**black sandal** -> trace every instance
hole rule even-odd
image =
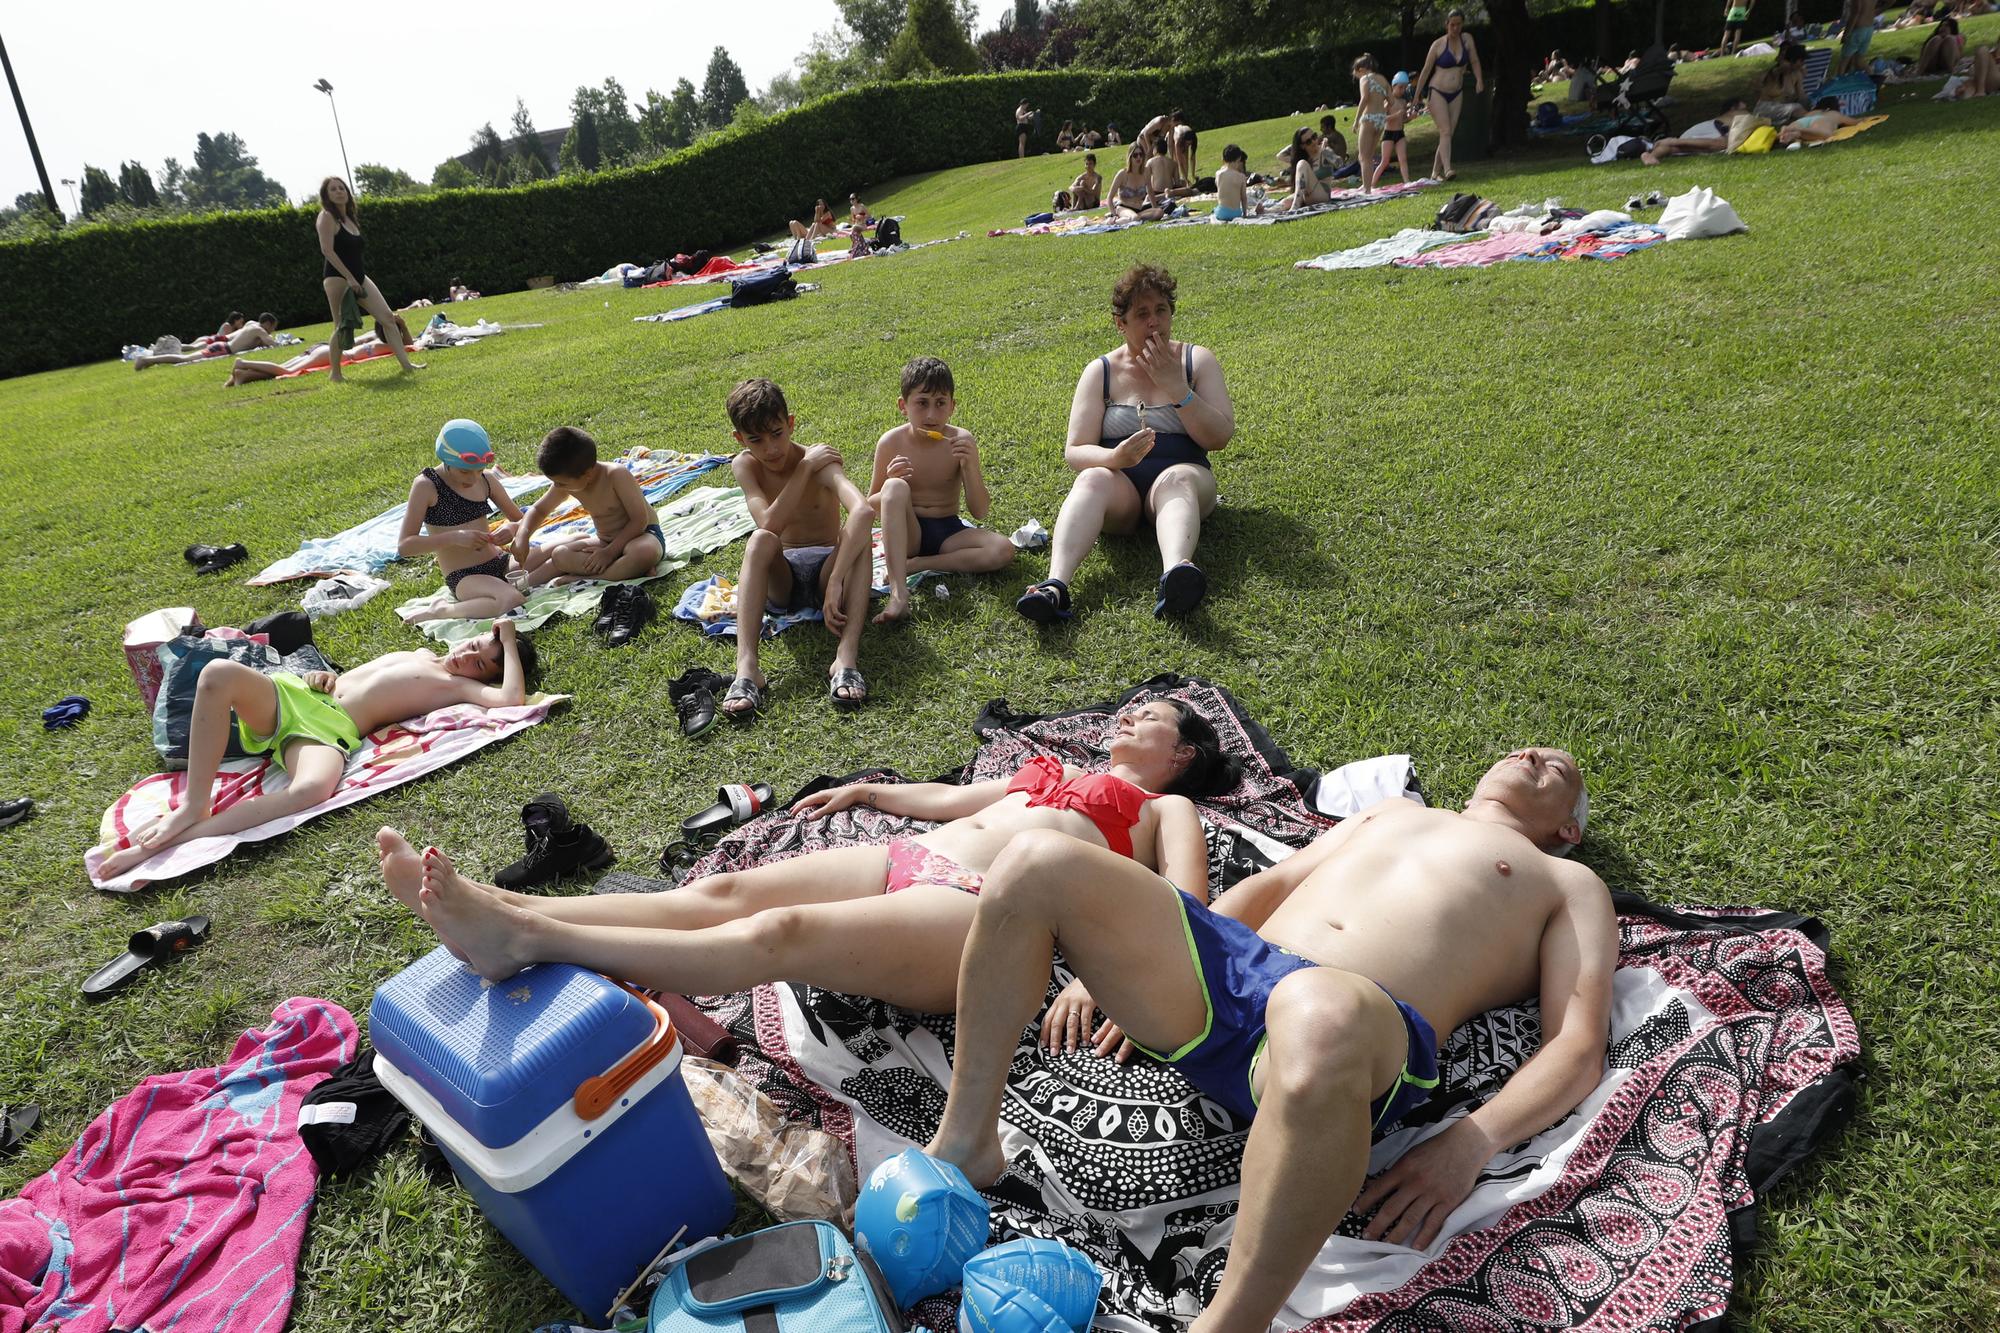
[[[746,677],[735,677],[723,695],[721,713],[733,721],[746,722],[753,718],[764,708],[766,701],[766,687]],[[731,701],[747,700],[751,707],[734,711],[727,706]]]
[[[161,922],[134,933],[130,938],[127,951],[98,968],[82,985],[84,999],[94,1002],[105,999],[126,985],[144,968],[162,964],[202,943],[210,932],[210,918],[197,915],[181,921]]]
[[[857,710],[868,701],[869,691],[863,674],[856,668],[843,668],[831,674],[829,682],[829,700],[835,708],[847,711]],[[851,692],[843,696],[842,691],[847,690]]]
[[[1038,625],[1049,626],[1072,617],[1070,591],[1062,580],[1049,578],[1029,586],[1015,603],[1015,608],[1020,615]]]
[[[1158,595],[1153,614],[1158,618],[1180,617],[1188,614],[1204,599],[1207,589],[1207,580],[1202,570],[1191,562],[1183,562],[1164,572],[1158,583]]]

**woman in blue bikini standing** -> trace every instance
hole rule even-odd
[[[1087,363],[1075,389],[1064,456],[1078,474],[1060,510],[1053,535],[1049,577],[1031,586],[1016,602],[1017,612],[1041,625],[1070,616],[1070,579],[1102,533],[1132,534],[1150,520],[1163,562],[1154,611],[1160,617],[1185,615],[1201,601],[1208,584],[1193,559],[1203,518],[1216,507],[1217,488],[1208,455],[1228,445],[1234,430],[1233,407],[1219,366],[1209,349],[1171,339],[1176,299],[1176,281],[1159,266],[1139,263],[1120,278],[1111,292],[1114,321],[1124,340],[1118,348]]]
[[[1465,31],[1465,17],[1462,10],[1454,9],[1447,14],[1445,33],[1432,44],[1416,86],[1422,89],[1438,138],[1432,174],[1445,181],[1456,177],[1451,162],[1452,137],[1461,111],[1459,99],[1464,90],[1465,70],[1469,66],[1474,77],[1474,93],[1484,93],[1483,69],[1473,40]]]

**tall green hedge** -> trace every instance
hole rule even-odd
[[[1196,124],[1226,123],[1339,101],[1347,77],[1330,54],[1295,50],[1177,70],[1035,72],[873,85],[840,93],[645,166],[500,190],[459,190],[361,204],[368,269],[392,304],[443,292],[455,277],[486,291],[517,290],[538,274],[575,280],[613,265],[739,242],[808,214],[814,197],[835,198],[897,176],[1013,155],[1015,106],[1023,96],[1063,117],[1136,126],[1169,105],[1179,105]],[[327,319],[312,209],[289,208],[83,229],[41,240],[0,245],[0,377],[101,360],[127,342],[208,329],[227,308],[274,310],[287,325]]]

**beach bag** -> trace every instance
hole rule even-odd
[[[647,1333],[903,1333],[904,1326],[872,1261],[858,1253],[838,1228],[821,1220],[780,1224],[705,1247],[672,1267],[658,1285],[648,1310]]]
[[[157,610],[128,623],[124,631],[123,646],[126,661],[146,708],[150,711],[154,706],[164,677],[164,667],[155,650],[190,629],[199,635],[202,625],[194,608],[181,607]]]
[[[1034,214],[1027,215],[1024,219],[1023,225],[1032,227],[1049,223],[1055,221],[1055,215],[1050,212],[1039,212]]]
[[[1739,153],[1761,153],[1771,151],[1777,140],[1777,130],[1771,126],[1766,124],[1751,130],[1732,151]]]
[[[1435,230],[1464,234],[1485,229],[1498,208],[1492,201],[1465,193],[1458,193],[1439,210],[1434,221]]]
[[[1696,187],[1667,201],[1658,225],[1669,240],[1716,237],[1749,230],[1732,206],[1707,187]]]
[[[804,266],[819,263],[813,242],[804,237],[795,237],[788,248],[786,261],[789,266]]]
[[[1538,105],[1533,125],[1537,130],[1556,130],[1562,128],[1562,118],[1559,108],[1554,102],[1544,101]]]
[[[796,286],[789,272],[781,267],[747,277],[730,279],[731,293],[729,300],[731,307],[743,307],[785,299],[796,295]]]
[[[895,217],[881,219],[876,223],[874,243],[876,248],[884,248],[903,244],[899,222]]]

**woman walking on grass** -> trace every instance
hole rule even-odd
[[[329,341],[331,381],[342,381],[342,356],[346,341],[343,325],[343,307],[350,293],[358,306],[373,317],[403,369],[410,372],[423,366],[410,360],[398,320],[373,280],[367,276],[363,258],[363,247],[353,193],[344,179],[330,176],[322,180],[319,195],[322,206],[315,223],[323,264],[323,288],[329,302],[334,328]]]
[[[1464,90],[1465,69],[1469,66],[1474,78],[1474,93],[1484,93],[1483,69],[1473,40],[1465,31],[1465,17],[1462,10],[1452,9],[1447,16],[1445,33],[1432,44],[1417,82],[1436,128],[1438,141],[1431,175],[1443,180],[1455,179],[1451,156],[1453,134],[1462,109],[1459,99]]]

